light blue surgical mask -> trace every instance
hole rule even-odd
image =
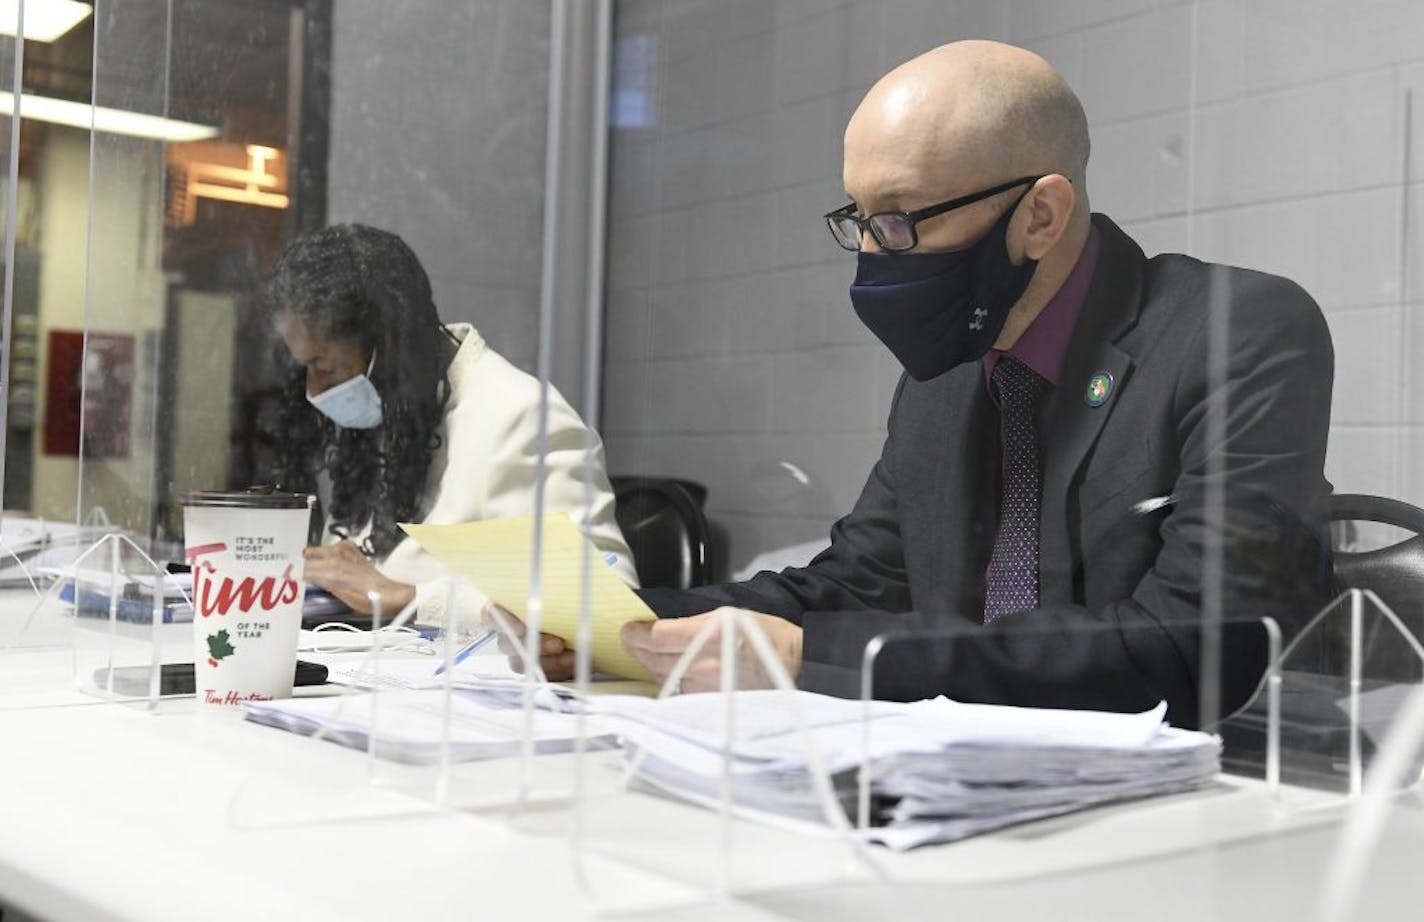
[[[313,396],[308,389],[307,398],[312,405],[340,427],[350,429],[370,429],[379,426],[383,419],[383,407],[380,395],[370,379],[369,375],[374,366],[375,356],[374,352],[367,371]]]

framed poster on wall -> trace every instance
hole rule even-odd
[[[87,350],[84,332],[71,330],[50,330],[43,445],[45,454],[79,456],[82,447],[84,456],[94,458],[122,458],[129,456],[135,362],[134,336],[127,334],[92,332],[88,334]]]

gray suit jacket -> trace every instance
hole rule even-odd
[[[1043,706],[1140,709],[1166,698],[1177,726],[1199,724],[1204,609],[1232,622],[1224,626],[1219,691],[1226,712],[1246,701],[1265,664],[1265,634],[1256,618],[1271,615],[1290,633],[1330,599],[1334,589],[1326,534],[1324,462],[1334,357],[1324,317],[1307,293],[1286,279],[1169,254],[1150,259],[1105,216],[1094,215],[1103,245],[1045,426],[1039,608],[982,625],[985,571],[994,536],[997,415],[978,362],[923,383],[902,377],[892,405],[884,450],[853,510],[833,527],[830,546],[806,567],[685,593],[646,590],[644,595],[661,616],[685,615],[726,603],[779,615],[804,626],[803,687],[858,695],[862,652],[870,638],[886,632],[936,631],[937,639],[887,644],[875,669],[876,696],[907,699],[943,694],[963,700]],[[1084,399],[1088,383],[1100,371],[1111,375],[1115,385],[1101,407]]]

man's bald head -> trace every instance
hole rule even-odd
[[[965,41],[941,46],[899,66],[875,84],[855,112],[846,130],[846,184],[853,196],[861,194],[858,188],[873,188],[878,196],[918,198],[929,194],[935,200],[972,191],[1019,176],[1059,173],[1069,178],[1083,195],[1089,143],[1085,114],[1075,94],[1045,60],[1029,51],[995,42]],[[896,208],[924,205],[925,200],[897,203]]]
[[[1085,116],[1077,97],[1045,60],[1029,51],[993,42],[967,41],[944,45],[901,65],[875,84],[858,107],[845,131],[844,185],[862,215],[884,212],[913,212],[1022,178],[1034,178],[1004,192],[927,217],[914,224],[914,249],[923,254],[961,250],[984,240],[997,221],[1008,218],[1002,241],[1011,264],[1035,263],[1029,283],[1012,307],[994,345],[1001,350],[1011,348],[1070,274],[1089,236],[1092,222],[1084,184],[1089,145]],[[875,253],[881,247],[876,235],[862,231],[859,248]]]

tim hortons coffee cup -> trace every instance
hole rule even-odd
[[[192,570],[195,686],[199,703],[217,708],[233,708],[245,701],[289,697],[292,691],[304,595],[304,557],[314,497],[304,494],[253,492],[195,492],[183,494],[186,561]]]

